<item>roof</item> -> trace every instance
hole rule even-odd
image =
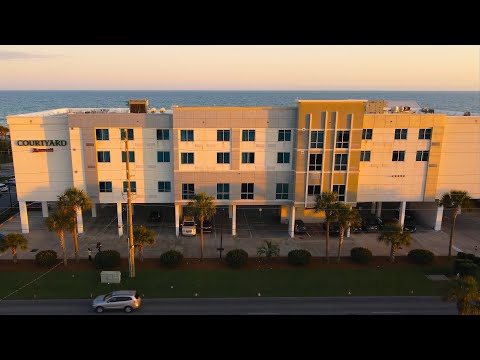
[[[409,107],[413,110],[414,109],[421,109],[421,106],[414,100],[395,100],[393,101],[387,100],[387,105],[385,106],[389,108],[402,107]]]

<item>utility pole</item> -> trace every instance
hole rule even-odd
[[[132,222],[132,208],[131,193],[130,178],[129,159],[128,136],[128,129],[124,129],[125,141],[126,165],[127,189],[127,225],[129,229],[128,241],[129,243],[129,277],[134,279],[135,275],[135,271],[134,248],[133,229]]]

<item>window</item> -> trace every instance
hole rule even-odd
[[[181,163],[184,164],[194,164],[194,153],[181,153]]]
[[[111,193],[112,191],[112,182],[110,181],[106,182],[99,182],[99,192],[106,192]]]
[[[97,159],[99,163],[102,162],[110,162],[110,151],[98,151],[97,154]]]
[[[321,154],[310,154],[309,165],[309,170],[314,171],[321,171],[322,169],[322,161],[323,155]]]
[[[308,195],[311,196],[320,195],[320,185],[308,185]]]
[[[242,141],[255,141],[255,130],[242,130]]]
[[[128,139],[129,140],[134,140],[134,130],[132,129],[127,129]],[[120,129],[121,133],[121,140],[125,140],[125,129]]]
[[[311,132],[311,136],[310,147],[313,148],[323,148],[324,142],[324,131],[313,131]]]
[[[225,199],[229,199],[229,184],[227,183],[217,183],[217,199],[221,200]]]
[[[254,183],[242,183],[241,186],[241,199],[254,199]]]
[[[130,181],[130,186],[131,192],[136,193],[136,181]],[[128,183],[129,182],[125,181],[123,183],[123,192],[126,193],[128,192]]]
[[[372,138],[373,133],[373,129],[363,129],[362,132],[362,139],[365,140],[371,140]]]
[[[254,163],[255,159],[255,153],[251,152],[242,152],[242,163],[246,164],[247,163]]]
[[[432,129],[430,128],[426,128],[428,129],[419,129],[419,135],[418,139],[431,139]]]
[[[169,129],[157,129],[157,140],[169,140]]]
[[[276,199],[288,199],[289,195],[288,192],[289,184],[287,183],[277,183],[276,186]]]
[[[347,170],[347,168],[348,154],[335,154],[335,163],[334,170],[339,170],[343,171]]]
[[[281,152],[277,153],[277,163],[290,163],[290,153],[288,152]]]
[[[336,148],[348,148],[349,146],[349,131],[339,131],[337,132],[336,143]]]
[[[166,151],[158,151],[157,154],[157,162],[170,162],[170,152]]]
[[[361,154],[360,159],[360,161],[368,162],[370,161],[371,151],[361,151],[360,156]]]
[[[407,135],[408,129],[395,129],[395,139],[403,139],[401,140],[407,139]]]
[[[338,201],[345,201],[345,190],[346,186],[344,185],[333,185],[333,192],[336,192],[338,195]]]
[[[135,155],[134,151],[129,151],[129,162],[135,162]],[[122,151],[122,162],[126,162],[126,152],[124,151]]]
[[[291,130],[279,130],[278,135],[278,141],[291,141]]]
[[[217,155],[217,163],[220,164],[229,164],[230,162],[230,153],[226,152],[225,153],[221,152],[218,152]]]
[[[417,151],[416,156],[416,161],[428,161],[429,155],[429,151]]]
[[[230,130],[217,130],[217,141],[230,141]]]
[[[194,141],[194,130],[181,130],[181,141]]]
[[[393,151],[392,160],[393,161],[404,161],[405,157],[405,151]]]
[[[109,130],[107,129],[96,129],[96,140],[109,140]]]
[[[194,193],[194,184],[182,184],[182,199],[187,200],[193,199]]]
[[[159,181],[158,184],[158,192],[171,192],[171,182],[169,181]]]

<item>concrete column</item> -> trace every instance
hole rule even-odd
[[[132,202],[132,218],[134,216],[135,212],[135,206]]]
[[[228,211],[229,219],[232,219],[232,207],[230,204],[228,207]]]
[[[25,201],[19,201],[19,206],[21,225],[22,233],[29,233],[29,226],[27,209]]]
[[[280,223],[283,224],[288,224],[289,222],[289,220],[290,206],[286,205],[281,205],[280,210]]]
[[[48,213],[48,205],[46,201],[42,202],[42,216],[45,218],[49,216]]]
[[[175,229],[176,235],[178,238],[180,230],[179,224],[180,216],[180,205],[175,204]]]
[[[294,231],[295,213],[295,208],[293,204],[290,209],[288,228],[289,228],[289,234],[291,238],[294,238]]]
[[[351,234],[351,228],[349,225],[346,230],[346,237],[349,238]]]
[[[94,203],[92,203],[91,214],[92,212],[92,218],[96,218],[97,217],[96,204]]]
[[[402,228],[403,229],[405,217],[406,204],[405,200],[404,202],[400,202],[399,220],[400,225]]]
[[[232,236],[236,236],[236,205],[232,205]]]
[[[437,209],[436,215],[436,219],[434,227],[434,230],[438,231],[441,230],[442,226],[442,222],[444,206],[439,206]]]
[[[83,218],[82,211],[81,209],[77,209],[77,226],[78,234],[82,234],[84,232],[83,225]]]
[[[118,231],[118,235],[119,237],[123,235],[123,222],[122,207],[122,203],[120,202],[118,203],[117,204],[117,215]]]
[[[376,207],[376,215],[377,217],[381,217],[382,203],[383,202],[377,202]]]
[[[375,209],[376,203],[374,202],[372,202],[371,210],[371,214],[375,214]]]

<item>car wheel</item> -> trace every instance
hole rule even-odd
[[[132,307],[128,306],[127,305],[124,309],[125,312],[128,313],[132,312],[133,308],[132,310]]]
[[[95,308],[95,311],[98,313],[102,313],[104,312],[104,308],[100,306],[99,306]]]

